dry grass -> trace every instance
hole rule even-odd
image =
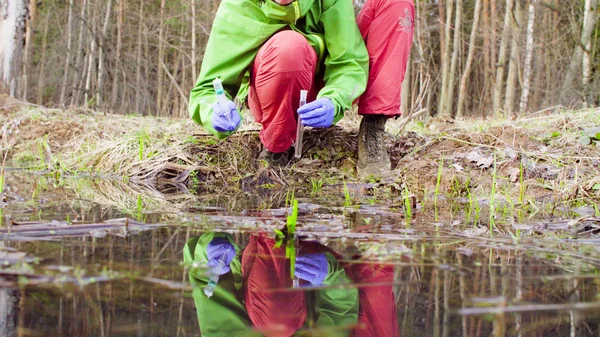
[[[306,134],[304,158],[285,168],[273,168],[255,160],[260,148],[256,125],[249,122],[235,135],[223,141],[218,141],[189,120],[128,116],[107,115],[93,112],[64,111],[28,106],[12,101],[0,100],[0,120],[3,126],[1,144],[10,144],[12,165],[49,169],[58,168],[66,172],[86,172],[112,175],[119,181],[131,182],[143,187],[144,191],[130,191],[134,194],[160,194],[169,189],[185,193],[216,185],[232,191],[248,190],[257,187],[292,186],[310,189],[313,182],[328,185],[355,180],[354,167],[358,118],[349,118],[340,125],[325,132],[312,130]],[[597,145],[580,145],[579,140],[585,128],[600,125],[600,111],[592,109],[573,111],[556,109],[545,111],[515,120],[467,120],[451,124],[433,119],[425,122],[409,123],[407,130],[400,135],[394,134],[407,123],[403,120],[391,121],[387,127],[389,134],[387,141],[395,170],[377,186],[383,187],[392,185],[423,197],[435,190],[439,161],[444,160],[441,194],[463,198],[466,192],[479,196],[490,195],[493,171],[490,166],[470,161],[468,155],[474,152],[486,158],[496,158],[498,176],[496,190],[506,198],[517,200],[522,192],[520,179],[515,179],[515,170],[520,171],[523,165],[523,184],[530,199],[548,198],[558,202],[585,203],[599,201],[599,179],[596,171],[600,161]],[[115,199],[118,189],[112,195],[107,201]],[[117,197],[115,203],[123,204]]]

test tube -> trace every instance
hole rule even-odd
[[[300,116],[298,116],[297,127],[296,139],[295,150],[295,158],[297,159],[301,158],[302,154],[303,134],[303,127]],[[307,91],[305,90],[301,90],[300,95],[300,104],[299,106],[301,107],[306,104],[307,96]]]
[[[204,290],[205,295],[209,298],[213,296],[215,288],[219,280],[220,276],[219,274],[223,269],[226,266],[225,261],[225,255],[223,255],[218,261],[218,265],[212,268],[211,267],[210,273],[211,275],[208,283]]]
[[[222,82],[220,78],[216,78],[212,83],[217,97],[217,101],[221,106],[223,111],[226,111],[226,118],[230,121],[231,121],[231,117],[230,112],[227,106],[228,106],[228,100],[225,94]]]

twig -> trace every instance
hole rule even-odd
[[[428,111],[426,108],[424,108],[414,113],[412,113],[408,115],[402,119],[399,125],[398,134],[402,133],[402,132],[410,121],[414,119],[419,116]]]
[[[164,63],[163,60],[160,60],[161,65],[165,71],[165,72],[171,81],[178,91],[184,101],[188,102],[188,97],[185,95],[183,91],[170,72],[167,67]]]

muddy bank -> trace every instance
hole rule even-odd
[[[260,147],[257,125],[247,124],[235,135],[223,141],[218,141],[188,120],[131,116],[119,116],[80,111],[64,111],[30,106],[0,98],[1,145],[8,166],[61,175],[108,175],[124,182],[147,186],[159,192],[179,191],[194,193],[218,190],[231,192],[295,188],[317,194],[324,188],[347,190],[348,184],[359,183],[355,175],[357,116],[349,116],[343,125],[326,130],[310,130],[305,134],[304,157],[284,168],[272,167],[256,160]],[[598,141],[592,136],[587,144],[583,139],[590,128],[600,125],[599,110],[571,111],[550,110],[515,121],[468,120],[451,124],[434,120],[412,123],[403,134],[394,134],[395,122],[388,123],[387,145],[390,152],[394,171],[381,179],[373,179],[357,188],[364,199],[375,198],[387,200],[448,198],[470,203],[473,198],[523,205],[543,200],[559,206],[564,202],[569,206],[595,205],[600,199],[600,180],[598,173],[600,158]]]

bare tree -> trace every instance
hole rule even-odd
[[[22,66],[24,41],[25,35],[25,24],[28,13],[28,0],[4,0],[0,5],[0,35],[2,39],[0,46],[0,92],[8,92],[10,96],[16,97],[19,91],[19,79]]]
[[[59,102],[61,104],[65,103],[65,98],[70,66],[71,58],[72,41],[73,17],[73,12],[74,0],[69,0],[68,11],[67,36],[66,56],[64,61],[63,80],[61,87]]]
[[[493,110],[496,115],[500,113],[501,102],[502,98],[506,58],[507,51],[508,47],[508,41],[510,37],[511,23],[511,10],[513,6],[513,0],[507,0],[506,5],[503,30],[502,34],[497,66],[496,77],[496,82],[494,91]]]
[[[164,26],[165,4],[166,0],[161,0],[160,14],[159,35],[158,54],[157,77],[157,90],[156,101],[157,109],[160,113],[162,106],[162,102],[163,76],[163,70],[161,65],[164,63]],[[194,11],[193,7],[191,11]]]
[[[470,75],[472,62],[474,57],[475,51],[476,38],[479,24],[480,13],[482,5],[482,0],[476,0],[473,21],[469,43],[469,48],[465,68],[461,79],[459,91],[459,96],[456,117],[461,117],[463,112],[465,98],[466,96],[466,90],[468,79]]]
[[[439,108],[438,114],[441,115],[446,116],[451,112],[446,110],[445,110],[447,99],[448,77],[448,71],[450,67],[450,46],[451,34],[452,18],[453,0],[446,0],[446,12],[444,46],[443,50],[444,50],[441,61],[442,65],[442,79],[439,103],[438,110]]]
[[[103,94],[104,78],[105,50],[107,41],[106,37],[108,33],[108,29],[110,20],[110,16],[112,9],[112,0],[108,0],[108,2],[101,35],[100,38],[99,52],[98,63],[98,81],[96,91],[97,105],[102,108],[103,102]]]
[[[599,0],[586,0],[584,8],[589,9],[585,14],[581,36],[581,37],[573,52],[570,65],[561,89],[561,99],[564,101],[573,100],[573,93],[574,89],[573,86],[576,74],[580,71],[583,58],[584,49],[589,43],[596,23],[597,17],[596,11],[597,11]]]
[[[463,0],[457,0],[456,4],[455,27],[454,35],[453,50],[451,62],[450,73],[448,79],[447,99],[445,111],[447,115],[454,115],[453,111],[454,91],[455,86],[459,52],[461,48],[460,44],[461,40],[461,28],[462,18],[463,4]]]
[[[534,31],[536,11],[536,6],[537,0],[531,0],[529,6],[529,10],[527,30],[526,45],[526,53],[524,74],[523,83],[523,87],[521,99],[520,104],[520,112],[523,113],[527,111],[528,107],[528,100],[530,91],[531,77],[533,56],[534,46]]]
[[[511,114],[513,111],[517,93],[518,68],[520,63],[519,44],[521,37],[521,28],[522,20],[521,1],[517,0],[515,3],[512,24],[512,33],[511,52],[509,62],[509,68],[506,87],[506,95],[504,105],[504,109],[507,114]]]
[[[29,60],[33,43],[34,22],[36,18],[37,6],[37,0],[29,0],[29,17],[25,25],[26,34],[25,39],[25,49],[23,58],[22,71],[22,92],[21,97],[26,100],[28,99],[29,77],[29,72],[30,64]]]
[[[141,84],[142,58],[142,40],[144,21],[144,0],[140,0],[139,17],[137,42],[136,73],[136,86],[135,107],[135,111],[139,113],[141,108],[142,90]]]

